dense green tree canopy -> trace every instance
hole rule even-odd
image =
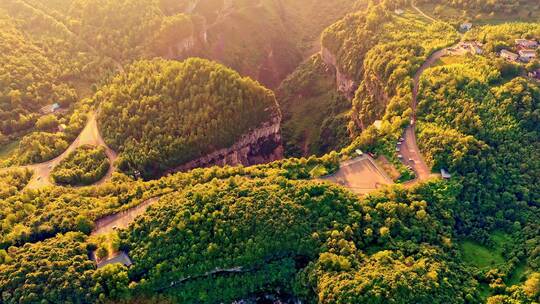
[[[102,106],[99,121],[105,139],[112,148],[121,152],[121,167],[138,170],[147,175],[156,174],[165,169],[179,165],[219,149],[229,147],[244,134],[276,119],[279,114],[273,93],[249,78],[243,78],[233,71],[215,63],[200,59],[189,59],[183,62],[176,62],[159,60],[139,62],[129,67],[127,73],[119,76],[109,85],[100,90],[93,99]]]
[[[105,152],[105,148],[101,147],[85,146],[81,146],[72,152],[54,168],[51,173],[51,177],[55,183],[63,185],[71,185],[75,186],[80,185],[88,185],[98,181],[106,174],[110,166],[109,161]]]

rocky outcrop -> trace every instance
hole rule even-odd
[[[174,44],[169,46],[166,53],[163,57],[167,59],[182,59],[192,55],[199,49],[207,44],[207,27],[204,21],[197,30],[196,32],[189,36],[179,40]]]
[[[336,84],[338,92],[340,92],[345,95],[348,99],[353,100],[355,92],[359,85],[349,76],[341,72],[337,64],[337,59],[335,55],[323,46],[321,50],[321,56],[326,65],[332,66],[336,70]]]
[[[188,171],[195,168],[216,166],[232,165],[230,166],[241,165],[247,166],[271,162],[283,158],[283,151],[280,128],[281,120],[281,114],[276,114],[270,121],[265,123],[259,127],[245,134],[235,143],[231,147],[218,150],[202,157],[191,161],[174,169],[169,171],[168,173]]]

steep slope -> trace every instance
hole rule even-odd
[[[183,62],[158,60],[138,62],[127,68],[127,72],[118,76],[111,84],[103,88],[95,95],[94,100],[102,106],[99,118],[99,123],[106,141],[114,149],[120,152],[120,169],[131,172],[138,170],[145,176],[152,176],[181,165],[186,170],[195,167],[216,164],[252,164],[273,160],[281,156],[279,127],[281,118],[273,93],[249,78],[242,78],[237,73],[218,64],[202,59],[189,59]]]
[[[452,44],[458,39],[458,35],[450,25],[443,23],[428,23],[418,16],[407,12],[401,15],[395,14],[383,6],[379,5],[371,8],[365,12],[350,15],[327,29],[322,37],[323,59],[329,64],[335,66],[337,71],[336,78],[338,90],[350,98],[354,96],[351,120],[359,130],[364,129],[378,119],[382,118],[389,104],[395,99],[394,103],[403,101],[412,97],[412,78],[415,72],[423,62],[432,52]]]
[[[343,148],[348,142],[349,137],[347,129],[349,118],[347,114],[351,107],[351,101],[335,90],[335,69],[331,66],[325,64],[318,53],[303,63],[290,75],[283,81],[277,91],[277,95],[283,114],[282,130],[284,141],[284,150],[286,155],[294,157],[313,155],[320,155]]]
[[[417,15],[408,11],[403,14],[394,14],[393,6],[376,5],[347,16],[326,29],[321,36],[322,45],[319,54],[297,69],[279,88],[278,95],[284,116],[284,139],[287,155],[303,155],[325,152],[325,147],[338,148],[347,142],[345,127],[353,138],[386,114],[389,119],[394,116],[403,116],[401,121],[394,120],[395,128],[399,128],[402,123],[409,120],[406,113],[411,104],[412,96],[412,79],[415,72],[426,58],[434,51],[451,44],[458,38],[455,30],[447,24],[439,23],[430,24]],[[310,112],[325,108],[325,115],[305,126],[305,116],[312,116]],[[322,149],[317,148],[318,143],[310,138],[310,134],[320,127]],[[343,101],[335,95],[340,95],[352,102],[352,106]],[[326,132],[327,126],[339,131],[332,133]]]
[[[258,80],[269,88],[275,88],[301,61],[305,57],[313,54],[318,44],[317,36],[324,28],[354,9],[355,0],[342,0],[329,2],[320,0],[294,0],[290,1],[274,0],[246,1],[206,1],[202,0],[193,11],[206,17],[209,25],[208,32],[208,49],[204,56],[219,61],[243,74]]]

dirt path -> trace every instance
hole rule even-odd
[[[105,147],[107,156],[111,164],[110,168],[104,177],[94,185],[103,184],[112,177],[112,174],[115,170],[114,162],[116,161],[117,155],[113,150],[108,147],[101,136],[97,125],[96,112],[89,113],[87,124],[79,135],[69,147],[59,156],[49,161],[42,163],[25,166],[2,168],[0,172],[7,171],[14,169],[30,169],[35,173],[26,188],[35,189],[51,185],[53,184],[50,178],[50,174],[53,168],[69,155],[70,152],[83,145],[101,146]],[[44,15],[49,17],[56,21],[65,31],[83,43],[88,50],[97,55],[102,55],[100,52],[61,22],[51,15],[39,8],[35,7],[23,0],[24,4],[33,9],[40,12]],[[104,56],[112,60],[118,72],[125,72],[122,64],[112,57]]]
[[[125,211],[110,215],[103,218],[99,219],[95,222],[95,227],[91,234],[92,235],[106,234],[112,232],[117,229],[124,229],[128,227],[136,218],[138,216],[145,213],[149,206],[159,201],[159,197],[155,197],[145,201],[138,205]]]
[[[415,10],[424,17],[429,20],[433,22],[436,22],[440,21],[430,16],[425,13],[414,4],[414,3],[415,2],[411,3],[412,8]]]

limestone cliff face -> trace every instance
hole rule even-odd
[[[235,143],[231,147],[218,150],[202,157],[191,161],[172,170],[168,173],[183,171],[188,171],[195,168],[215,166],[233,165],[242,165],[247,166],[271,162],[283,158],[283,151],[280,128],[282,118],[280,113],[276,113],[274,117],[269,121],[245,134]]]
[[[335,69],[336,73],[336,83],[338,92],[343,93],[346,97],[350,99],[354,98],[355,92],[359,85],[349,76],[340,71],[339,67],[337,65],[337,60],[336,56],[323,46],[321,50],[321,55],[323,60],[327,65],[331,66]]]
[[[202,47],[207,44],[207,27],[205,22],[199,30],[195,33],[189,36],[179,40],[168,48],[166,53],[163,57],[167,59],[182,59],[187,57],[191,55],[195,52]]]

